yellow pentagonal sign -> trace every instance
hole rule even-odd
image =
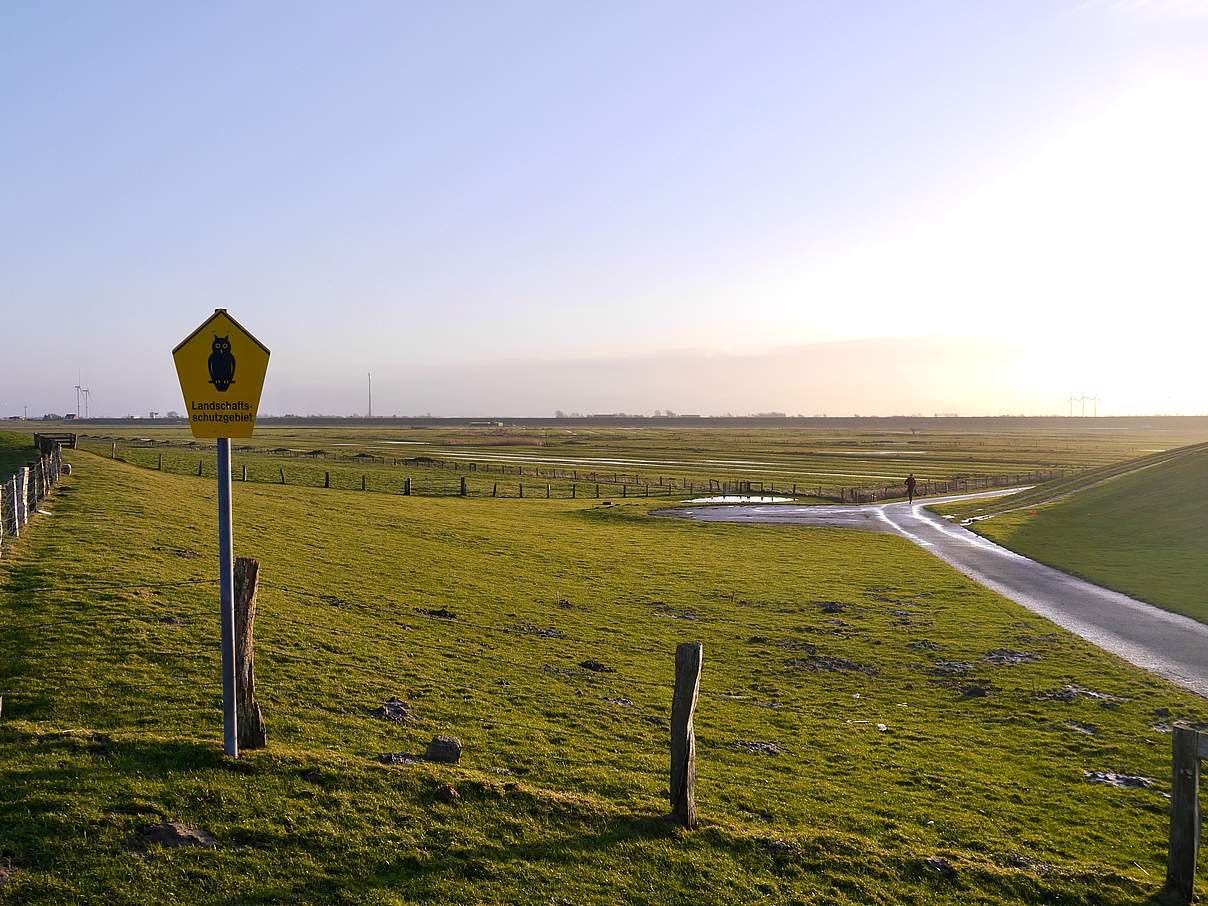
[[[199,438],[248,437],[252,435],[270,354],[269,350],[227,314],[226,309],[218,309],[172,351],[193,436]]]

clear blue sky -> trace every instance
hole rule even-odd
[[[1165,372],[1113,391],[1119,368],[1096,369],[1102,351],[1136,343],[1137,304],[1148,321],[1173,317],[1198,298],[1197,328],[1205,325],[1203,271],[1180,241],[1203,208],[1204,89],[1208,84],[1208,4],[1198,0],[972,3],[500,3],[8,4],[0,15],[0,266],[5,320],[28,328],[0,357],[0,413],[74,410],[77,370],[93,391],[94,415],[180,408],[169,350],[215,307],[226,307],[273,349],[264,411],[363,413],[365,371],[374,370],[377,413],[548,414],[555,408],[588,411],[1060,411],[1069,391],[1100,392],[1106,411],[1208,411],[1208,397]],[[856,388],[816,380],[814,344],[844,341],[859,355],[875,340],[876,363]],[[958,388],[905,363],[884,340],[917,336],[962,375]],[[1024,382],[1042,320],[1080,366]],[[707,389],[719,356],[731,365],[760,359],[784,366],[731,380],[715,401]],[[969,351],[991,341],[1003,347],[997,370],[970,376]],[[1090,236],[1085,245],[1051,255],[1067,236]],[[1113,270],[1144,245],[1130,272]],[[1153,354],[1151,371],[1173,357]]]

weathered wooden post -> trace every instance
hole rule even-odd
[[[627,497],[627,485],[623,484],[621,485],[622,491],[622,496],[623,498]]]
[[[197,473],[198,477],[202,477],[202,463],[200,459],[199,458]]]
[[[524,497],[524,488],[523,483],[519,483],[519,497],[522,498]]]
[[[495,499],[498,495],[498,482],[493,483],[492,496]]]
[[[113,442],[111,446],[111,459],[116,459],[116,442]]]
[[[280,482],[282,485],[286,484],[286,480],[284,471],[283,467],[280,467]]]
[[[547,483],[546,494],[546,499],[550,499],[551,495],[551,485]]]
[[[162,452],[158,454],[158,460],[157,469],[162,472],[163,470],[163,457]]]
[[[467,481],[465,476],[460,476],[459,496],[463,497],[467,497]]]
[[[404,484],[404,492],[403,492],[405,496],[412,496],[412,480],[410,477],[406,477]]]
[[[4,518],[8,521],[9,529],[14,538],[20,536],[20,522],[18,516],[17,489],[16,475],[10,477],[5,486],[4,501]]]
[[[577,486],[574,484],[572,484],[571,489],[571,498],[576,500],[577,494]]]
[[[600,486],[599,482],[595,482],[595,497],[597,500],[600,496]]]
[[[331,480],[330,471],[325,471],[325,475],[324,488],[328,490],[331,486]]]
[[[1198,794],[1199,778],[1199,759],[1202,754],[1208,754],[1208,739],[1192,728],[1175,726],[1173,733],[1173,753],[1171,795],[1171,818],[1167,873],[1163,894],[1164,899],[1169,903],[1185,906],[1192,901],[1200,832],[1200,811]]]
[[[677,645],[675,660],[675,686],[672,706],[671,735],[670,803],[672,820],[688,829],[695,829],[699,823],[695,801],[695,760],[694,713],[698,698],[702,665],[703,647],[700,642],[687,642]]]
[[[234,600],[236,644],[236,710],[239,747],[249,749],[266,747],[266,730],[261,710],[255,698],[254,653],[254,623],[258,582],[258,560],[241,557],[234,561]]]
[[[18,471],[18,482],[17,493],[18,515],[19,522],[21,526],[28,524],[29,518],[29,498],[28,494],[29,482],[29,468],[23,465]]]
[[[361,488],[362,492],[367,490],[367,476],[363,475],[362,474]]]

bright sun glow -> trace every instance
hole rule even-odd
[[[1110,412],[1150,410],[1201,411],[1208,407],[1198,356],[1206,329],[1204,227],[1208,201],[1208,81],[1165,78],[1145,83],[1100,113],[1074,126],[1031,158],[963,200],[942,217],[831,262],[798,271],[775,287],[785,314],[808,333],[833,338],[910,333],[954,336],[999,336],[1025,349],[1004,371],[1019,393],[1049,400],[1068,391],[1099,393]]]

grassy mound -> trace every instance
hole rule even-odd
[[[1201,445],[1164,455],[1159,461],[1138,461],[1139,468],[1129,469],[1113,479],[1090,482],[1082,490],[1046,503],[1033,503],[1022,495],[995,502],[1000,514],[971,524],[975,531],[1024,555],[1165,608],[1208,622],[1208,557],[1204,556],[1208,535],[1208,512],[1203,496],[1208,483],[1208,446]]]
[[[270,747],[230,762],[221,756],[213,481],[163,474],[75,452],[76,471],[49,502],[53,509],[0,560],[0,684],[5,690],[0,736],[0,842],[6,903],[378,903],[521,902],[1134,903],[1155,892],[1163,875],[1170,740],[1155,723],[1208,718],[1208,704],[1101,652],[983,589],[899,537],[786,527],[704,525],[647,516],[644,504],[601,506],[595,501],[413,498],[236,483],[236,552],[261,558],[256,664]],[[706,646],[698,731],[698,803],[706,826],[685,836],[664,825],[674,644],[691,638]],[[380,764],[383,752],[419,753],[434,734],[457,735],[466,746],[460,766]],[[214,845],[171,849],[145,843],[147,827],[174,821],[213,835]],[[1094,770],[1154,778],[1152,787],[1123,789],[1088,780]],[[371,713],[392,696],[410,703],[411,720],[393,724]],[[616,671],[585,669],[590,658]]]

